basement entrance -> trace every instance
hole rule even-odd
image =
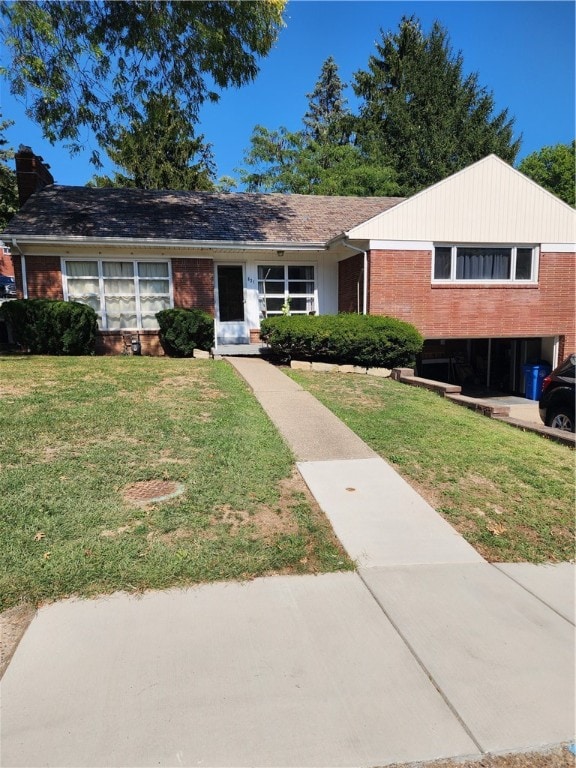
[[[533,338],[497,338],[426,340],[422,352],[417,361],[417,374],[425,378],[461,385],[464,394],[474,396],[483,396],[503,393],[521,396],[525,394],[523,367],[527,362],[539,362],[544,360],[554,367],[557,345],[557,337],[537,337]]]

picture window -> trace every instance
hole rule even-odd
[[[434,248],[433,265],[433,282],[536,282],[536,247],[508,246],[457,246],[439,245]]]
[[[67,260],[65,264],[66,294],[68,300],[87,304],[95,310],[98,316],[99,327],[104,330],[125,330],[157,329],[156,312],[171,307],[169,264],[165,262],[82,260]]]

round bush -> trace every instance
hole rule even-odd
[[[167,355],[175,357],[192,357],[194,348],[209,351],[214,343],[214,320],[208,313],[198,309],[184,309],[176,308],[159,311],[156,315],[159,325],[159,337],[163,348]]]

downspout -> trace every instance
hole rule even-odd
[[[352,250],[358,254],[362,254],[363,258],[363,267],[362,271],[363,279],[362,314],[367,315],[368,291],[368,262],[367,251],[357,248],[342,240],[342,244],[347,248]]]
[[[15,238],[12,237],[11,248],[17,250],[20,257],[21,270],[22,284],[22,294],[24,299],[28,299],[27,278],[26,269],[25,258],[24,254],[18,245]]]

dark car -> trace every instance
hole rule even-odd
[[[12,298],[17,296],[16,286],[14,277],[4,276],[6,275],[0,275],[0,299],[5,298]]]
[[[572,354],[560,365],[544,378],[539,403],[540,415],[544,423],[548,426],[567,431],[575,432],[575,415],[576,381],[575,377],[576,355]]]

